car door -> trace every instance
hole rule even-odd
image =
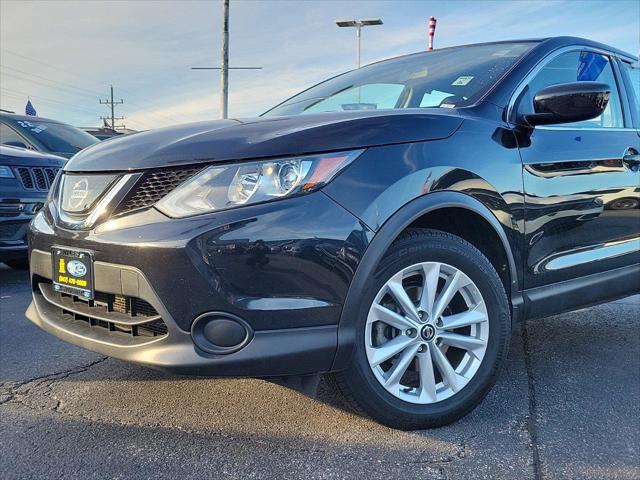
[[[633,160],[640,149],[638,136],[632,122],[625,91],[611,55],[606,52],[588,48],[570,47],[557,52],[544,60],[526,79],[516,97],[512,110],[517,115],[533,112],[533,98],[538,91],[550,85],[580,81],[596,81],[609,84],[611,92],[608,106],[600,117],[588,121],[534,128],[520,146],[525,194],[525,288],[529,289],[599,273],[639,262],[640,227],[639,172]]]

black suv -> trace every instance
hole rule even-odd
[[[464,46],[409,55],[373,64],[330,79],[295,96],[256,119],[212,121],[145,132],[92,146],[70,159],[47,204],[30,225],[30,252],[33,301],[26,314],[31,321],[64,340],[111,356],[184,374],[297,378],[298,385],[310,385],[323,372],[356,409],[392,427],[408,429],[445,425],[467,413],[488,393],[506,356],[513,322],[558,313],[632,294],[640,289],[639,134],[637,59],[613,48],[583,39],[565,37]]]
[[[43,154],[19,148],[0,145],[0,261],[13,268],[27,268],[27,241],[26,237],[29,223],[35,214],[44,204],[50,187],[53,183],[56,175],[67,159],[51,155]]]

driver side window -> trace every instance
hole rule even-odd
[[[594,52],[584,51],[572,51],[558,56],[545,65],[529,83],[519,101],[518,113],[534,113],[533,99],[537,92],[552,85],[582,81],[593,81],[608,84],[612,90],[609,102],[603,114],[590,120],[559,125],[565,127],[588,128],[623,128],[624,124],[619,93],[609,57]]]

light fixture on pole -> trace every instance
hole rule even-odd
[[[363,26],[367,26],[382,25],[383,23],[381,19],[377,18],[378,19],[367,19],[359,20],[355,19],[351,20],[340,20],[336,21],[336,25],[340,27],[355,27],[356,31],[356,52],[357,68],[360,68],[361,63],[360,60],[360,52],[361,34],[361,30]]]

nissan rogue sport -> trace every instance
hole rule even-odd
[[[395,428],[414,429],[448,424],[469,412],[490,390],[507,355],[513,323],[608,301],[640,291],[640,260],[638,59],[614,48],[582,39],[564,37],[463,46],[414,54],[375,63],[325,81],[283,102],[259,118],[200,122],[125,136],[86,148],[71,159],[57,179],[45,208],[32,220],[29,237],[33,299],[26,316],[39,327],[71,343],[124,360],[183,374],[302,378],[306,382],[322,372],[357,411]]]

